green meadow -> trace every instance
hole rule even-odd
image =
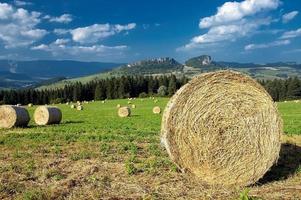
[[[287,197],[297,199],[301,197],[297,186],[301,184],[301,103],[289,102],[277,103],[284,122],[283,146],[278,165],[273,167],[269,173],[257,184],[246,188],[236,188],[212,187],[200,182],[191,175],[181,173],[170,160],[166,152],[160,145],[160,127],[162,114],[157,115],[152,113],[152,107],[159,106],[163,110],[169,99],[165,98],[157,98],[158,102],[148,98],[142,99],[137,98],[130,101],[137,106],[132,109],[132,117],[122,118],[117,117],[117,105],[130,106],[127,99],[117,100],[109,100],[104,103],[99,101],[95,102],[84,103],[82,112],[72,108],[68,105],[63,104],[55,105],[62,109],[63,117],[62,123],[58,125],[38,126],[31,120],[28,128],[17,128],[8,130],[0,129],[0,199],[127,199],[242,199],[247,196],[254,199],[279,199],[284,193]],[[35,107],[28,108],[32,117]]]

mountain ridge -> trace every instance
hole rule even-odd
[[[290,77],[296,75],[301,77],[301,65],[293,62],[280,62],[264,64],[246,63],[229,62],[219,61],[214,61],[211,56],[207,55],[203,55],[195,57],[188,59],[183,65],[174,59],[169,57],[165,57],[149,59],[142,60],[122,65],[107,72],[95,74],[90,76],[86,76],[73,79],[67,79],[51,85],[39,87],[43,89],[62,87],[67,84],[71,84],[75,82],[80,82],[85,83],[90,81],[109,77],[113,76],[132,75],[149,75],[154,76],[175,74],[180,76],[184,75],[188,77],[192,77],[196,75],[204,72],[208,72],[217,70],[226,69],[236,70],[249,75],[257,79],[264,79],[285,78]]]

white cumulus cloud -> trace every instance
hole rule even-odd
[[[282,39],[287,39],[299,37],[301,36],[301,28],[298,28],[300,29],[284,32],[283,35],[279,38]]]
[[[280,46],[289,45],[291,43],[290,40],[278,40],[270,43],[254,44],[250,44],[245,46],[245,50],[248,50],[261,49],[273,47]]]
[[[241,2],[228,2],[224,3],[221,7],[219,7],[217,12],[215,15],[201,19],[199,24],[200,28],[207,28],[218,25],[225,24],[243,19],[245,17],[253,15],[259,12],[268,10],[275,9],[279,6],[280,2],[279,0],[245,0]]]
[[[68,56],[74,58],[75,55],[77,59],[86,58],[91,58],[91,56],[95,58],[102,58],[110,56],[116,56],[121,55],[129,48],[125,45],[114,46],[96,45],[74,45],[66,44],[70,41],[63,39],[57,39],[57,40],[50,44],[49,45],[43,44],[31,47],[32,50],[39,50],[49,52],[55,57],[58,58],[68,58]]]
[[[41,13],[32,11],[32,13],[22,8],[16,8],[6,3],[0,3],[0,42],[1,40],[6,48],[12,48],[16,47],[27,46],[41,39],[47,34],[47,30],[37,28],[37,26],[40,22],[40,17]]]
[[[71,22],[73,19],[72,15],[68,14],[62,14],[61,16],[55,17],[48,15],[44,16],[44,19],[48,19],[50,23],[51,22],[62,23],[66,24]]]
[[[137,26],[136,25],[135,23],[129,23],[131,24],[122,25],[116,24],[118,25],[104,24],[96,24],[89,26],[85,27],[81,27],[68,31],[72,34],[72,38],[75,42],[84,43],[95,43],[100,40],[124,31],[128,31],[133,29]]]
[[[294,11],[287,13],[282,16],[282,21],[283,23],[287,23],[292,20],[297,16],[299,12],[297,11]]]
[[[258,14],[265,13],[269,11],[277,8],[280,4],[280,0],[245,0],[241,2],[227,2],[217,9],[217,13],[215,15],[207,17],[201,19],[199,25],[200,29],[208,29],[207,33],[192,38],[190,42],[182,47],[181,47],[176,50],[190,50],[202,46],[210,44],[217,43],[225,41],[234,41],[238,39],[238,38],[247,37],[255,33],[260,27],[269,25],[274,21],[269,17],[258,17]]]
[[[19,0],[14,0],[14,4],[19,7],[24,6],[32,5],[34,3],[27,1],[28,2]]]

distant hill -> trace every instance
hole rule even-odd
[[[68,78],[72,78],[89,75],[102,72],[108,71],[122,64],[116,63],[88,62],[84,62],[67,60],[44,60],[26,61],[22,61],[0,60],[0,88],[15,88],[34,87],[43,83],[49,83],[55,80],[61,80],[65,77]]]
[[[136,62],[122,65],[109,71],[92,75],[82,77],[78,78],[68,79],[60,81],[54,84],[46,85],[39,87],[39,89],[56,88],[62,87],[67,84],[70,84],[76,82],[80,82],[85,83],[93,80],[110,77],[114,76],[131,75],[159,75],[175,73],[179,74],[183,72],[183,70],[184,66],[180,63],[175,60],[176,59],[165,57],[167,58],[157,58],[153,59],[143,60]]]
[[[183,65],[176,61],[175,59],[166,57],[167,58],[160,58],[145,60],[127,64],[115,69],[110,72],[111,75],[145,75],[173,73],[178,72],[182,72],[183,68]]]
[[[224,69],[229,69],[239,71],[247,74],[257,79],[270,79],[281,78],[281,79],[290,77],[297,76],[301,77],[301,65],[294,62],[283,62],[262,64],[248,63],[227,62],[219,61],[214,61],[211,56],[207,55],[203,55],[186,60],[185,64],[178,63],[175,59],[171,58],[160,58],[137,61],[137,62],[122,65],[109,71],[92,75],[76,78],[63,80],[56,83],[42,86],[40,89],[53,88],[57,88],[62,87],[67,84],[70,84],[76,82],[80,82],[85,83],[93,80],[105,78],[113,76],[132,75],[157,75],[170,74],[172,73],[180,76],[184,75],[188,77],[192,77],[200,73],[214,71]]]
[[[6,77],[0,81],[0,88],[6,88],[10,86],[16,87],[40,86],[37,88],[41,89],[58,88],[70,83],[79,82],[85,83],[90,81],[114,76],[131,75],[150,75],[155,76],[174,73],[178,76],[184,75],[188,77],[192,77],[200,73],[214,71],[224,69],[229,69],[239,71],[247,74],[257,79],[265,79],[286,78],[294,76],[298,76],[301,77],[301,65],[294,62],[282,62],[262,64],[250,63],[241,63],[233,62],[215,61],[210,55],[203,55],[188,59],[183,65],[172,58],[158,58],[143,60],[132,63],[126,64],[104,63],[68,61],[31,61],[12,63],[6,62],[11,66],[5,68],[11,73],[0,75],[0,77]]]

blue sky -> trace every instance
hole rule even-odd
[[[172,57],[182,62],[191,57],[206,54],[211,55],[215,60],[226,61],[249,62],[263,63],[281,61],[296,61],[301,63],[301,0],[243,0],[239,1],[205,0],[173,1],[161,0],[144,1],[138,0],[69,0],[29,1],[12,0],[8,1],[0,1],[0,59],[32,60],[39,59],[68,59],[89,61],[131,62],[142,59],[167,56]]]

